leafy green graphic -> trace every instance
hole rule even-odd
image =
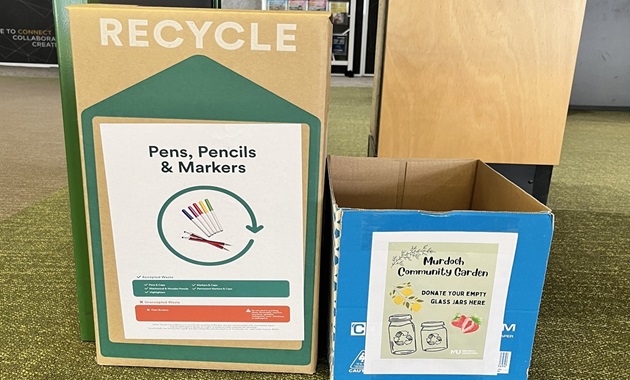
[[[398,265],[403,265],[405,261],[410,261],[414,259],[420,259],[420,257],[430,255],[431,255],[437,252],[427,245],[425,245],[420,249],[418,249],[417,246],[413,246],[408,250],[402,250],[399,255],[394,255],[392,258],[392,262],[391,267]]]

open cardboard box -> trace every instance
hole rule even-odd
[[[462,378],[489,379],[500,373],[507,379],[525,379],[530,360],[537,318],[553,230],[552,211],[479,160],[388,159],[339,157],[328,157],[328,203],[332,225],[329,230],[333,254],[330,259],[331,283],[329,349],[331,378],[342,379],[358,377],[385,379],[398,378],[403,374],[424,379]]]

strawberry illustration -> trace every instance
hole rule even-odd
[[[481,323],[481,319],[480,318],[476,316],[471,316],[473,317],[468,318],[468,316],[462,324],[461,329],[462,333],[466,334],[476,332],[479,328]]]
[[[478,330],[482,322],[481,318],[475,316],[469,317],[463,314],[457,313],[451,322],[453,326],[458,328],[465,334],[472,333]]]
[[[465,315],[457,313],[451,323],[454,326],[461,329],[464,322],[467,318]]]
[[[480,325],[476,323],[475,323],[467,330],[462,332],[465,333],[471,333],[477,331],[479,329]]]

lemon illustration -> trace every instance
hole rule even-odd
[[[415,312],[417,312],[421,310],[422,306],[420,303],[416,302],[411,305],[411,310]]]
[[[394,303],[398,305],[403,304],[401,303],[405,300],[400,296],[395,296],[393,299]]]
[[[401,294],[406,297],[407,297],[413,294],[413,290],[411,288],[407,287],[407,288],[402,289]]]

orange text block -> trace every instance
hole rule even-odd
[[[137,321],[158,322],[239,322],[262,323],[282,323],[290,321],[290,308],[287,306],[226,306],[204,305],[178,305],[168,306],[136,305],[135,309]]]

